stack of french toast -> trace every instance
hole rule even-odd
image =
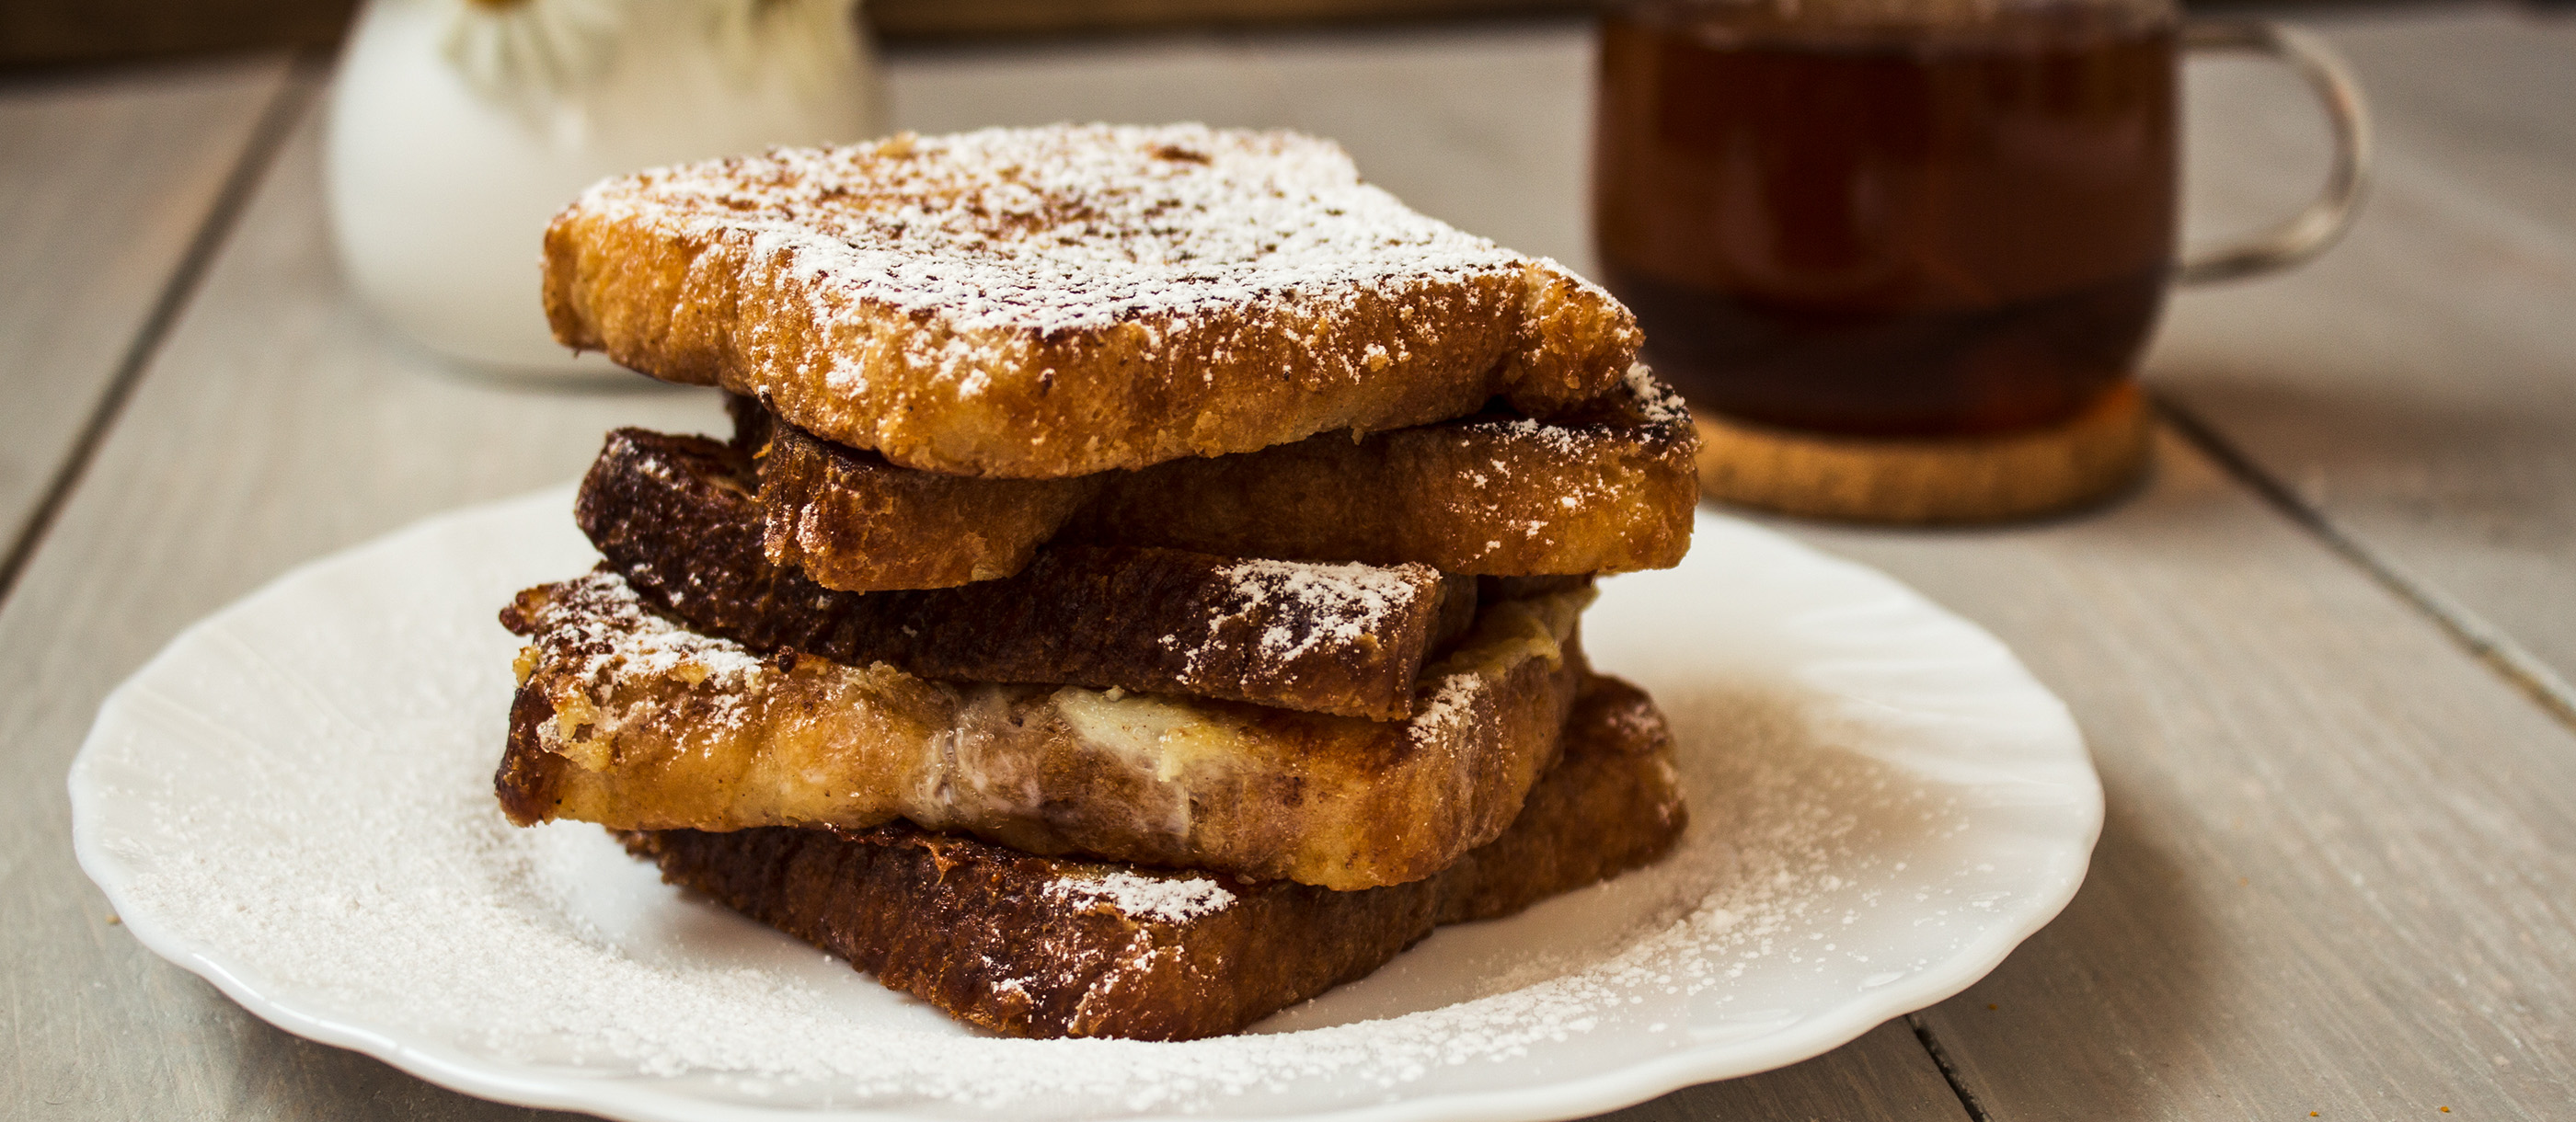
[[[617,430],[581,485],[576,519],[606,560],[588,575],[520,592],[501,619],[526,641],[497,794],[511,820],[603,823],[664,876],[822,948],[969,1023],[1012,1035],[1183,1039],[1228,1032],[1375,968],[1441,924],[1499,916],[1656,859],[1679,836],[1685,812],[1663,719],[1640,690],[1586,668],[1577,626],[1597,575],[1675,565],[1689,543],[1695,435],[1680,401],[1632,361],[1639,336],[1626,309],[1580,277],[1423,217],[1362,180],[1337,146],[1293,133],[1065,125],[771,153],[645,173],[597,185],[557,218],[546,236],[546,308],[559,339],[667,381],[722,386],[735,423],[729,439]]]

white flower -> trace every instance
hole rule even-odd
[[[460,0],[442,43],[444,54],[480,92],[497,97],[537,93],[558,94],[574,90],[604,69],[611,58],[627,14],[625,0]]]

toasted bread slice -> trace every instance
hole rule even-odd
[[[1067,527],[1060,540],[1145,544],[1253,556],[1384,564],[1414,562],[1452,572],[1504,576],[1594,574],[1672,567],[1686,553],[1697,495],[1695,430],[1680,398],[1637,367],[1616,392],[1548,421],[1491,415],[1371,435],[1359,441],[1328,435],[1250,455],[1179,461],[1117,476]]]
[[[625,829],[737,829],[769,825],[868,827],[901,817],[928,828],[967,831],[1035,854],[1081,853],[1141,863],[1206,868],[1348,889],[1426,878],[1501,832],[1557,751],[1557,733],[1582,666],[1574,631],[1589,588],[1487,604],[1455,651],[1423,672],[1410,720],[1382,722],[1217,701],[1059,686],[952,684],[923,679],[884,663],[855,666],[787,651],[765,659],[736,643],[691,632],[650,610],[623,579],[607,571],[522,592],[502,621],[531,640],[519,657],[520,688],[495,789],[514,822],[569,818]]]
[[[858,591],[951,586],[1016,572],[1048,540],[1181,548],[1217,554],[1374,565],[1425,564],[1450,572],[1487,575],[1587,574],[1670,567],[1687,551],[1697,493],[1695,431],[1680,399],[1638,367],[1612,393],[1549,421],[1493,414],[1350,439],[1334,434],[1242,455],[1175,461],[1139,471],[1043,482],[979,480],[912,471],[769,420],[755,407],[736,410],[746,445],[757,449],[769,556],[829,587]]]
[[[1651,862],[1666,852],[1685,826],[1685,810],[1662,717],[1642,693],[1616,679],[1589,678],[1564,731],[1564,760],[1539,782],[1510,828],[1435,877],[1397,886],[1341,893],[1282,881],[1246,882],[1232,876],[1036,857],[982,842],[892,826],[859,832],[773,828],[719,834],[688,831],[626,834],[628,848],[657,862],[666,881],[696,890],[834,954],[970,1024],[1019,1037],[1099,1036],[1178,1040],[1236,1031],[1279,1009],[1370,972],[1440,924],[1504,916],[1545,898]]]
[[[1461,635],[1473,616],[1477,582],[1418,565],[1387,568],[1252,560],[1145,547],[1052,546],[1016,576],[956,588],[859,594],[827,590],[764,557],[758,505],[749,492],[749,465],[735,448],[709,440],[623,429],[612,432],[582,486],[575,517],[596,546],[645,599],[701,633],[734,640],[763,655],[786,648],[854,665],[882,661],[927,677],[986,682],[1064,683],[1235,700],[1301,710],[1392,720],[1412,714],[1415,682],[1427,658]]]
[[[914,137],[834,149],[792,149],[642,173],[596,185],[554,219],[545,237],[545,307],[558,339],[662,379],[760,393],[797,426],[911,468],[979,476],[1047,479],[1257,449],[1325,432],[1393,429],[1469,414],[1497,395],[1538,416],[1596,396],[1615,383],[1641,339],[1631,315],[1604,291],[1552,262],[1522,256],[1418,214],[1361,179],[1338,146],[1299,134],[1181,127],[1064,126]]]
[[[736,409],[736,443],[756,449],[766,555],[779,565],[796,568],[824,587],[856,592],[943,588],[1010,576],[1020,571],[1099,493],[1112,474],[1041,480],[987,479],[916,470],[895,465],[877,453],[833,443],[779,421],[756,405]]]

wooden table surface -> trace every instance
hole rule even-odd
[[[2012,529],[1922,533],[1781,524],[1798,537],[1885,569],[2001,635],[2075,709],[2105,778],[2109,818],[2089,880],[2066,913],[1967,993],[1784,1071],[1684,1090],[1619,1115],[1631,1119],[2542,1119],[2576,1117],[2576,583],[2576,25],[2503,8],[2442,7],[2306,15],[2353,59],[2373,99],[2383,143],[2377,191],[2348,242],[2297,274],[2178,295],[2145,375],[2163,408],[2158,471],[2138,494],[2102,511]],[[705,394],[646,386],[588,394],[516,387],[461,375],[391,340],[350,300],[331,263],[318,194],[318,65],[270,59],[0,84],[0,659],[0,1013],[8,1023],[0,1111],[23,1118],[495,1118],[533,1113],[474,1100],[268,1027],[122,932],[71,858],[64,772],[103,695],[184,626],[298,563],[438,511],[574,477],[613,424],[705,428],[719,413]],[[1083,118],[1291,125],[1342,138],[1371,178],[1457,225],[1586,268],[1581,179],[1591,40],[1581,23],[944,48],[889,58],[898,123],[922,130]],[[2243,229],[2296,202],[2322,172],[2317,114],[2291,80],[2254,62],[2195,63],[2188,86],[2193,230]]]

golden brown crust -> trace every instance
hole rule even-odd
[[[1055,479],[983,479],[898,467],[873,452],[829,444],[796,429],[778,426],[760,456],[759,481],[767,558],[780,565],[796,567],[825,587],[853,592],[945,588],[1006,577],[1019,573],[1075,512],[1099,491],[1103,475]]]
[[[991,844],[895,826],[855,832],[771,828],[723,834],[679,831],[625,835],[628,848],[659,863],[666,880],[697,890],[818,946],[972,1024],[1011,1035],[1187,1039],[1235,1031],[1278,1009],[1369,972],[1440,924],[1508,915],[1544,898],[1654,861],[1679,837],[1686,816],[1661,718],[1641,692],[1614,679],[1589,678],[1564,731],[1565,753],[1505,832],[1435,877],[1397,886],[1341,893],[1292,883],[1034,857]]]
[[[1674,745],[1665,719],[1646,692],[1617,677],[1586,674],[1567,722],[1559,764],[1533,788],[1514,826],[1440,875],[1440,924],[1508,916],[1564,889],[1603,880],[1661,857],[1687,824],[1687,810],[1673,756]]]
[[[1371,435],[1359,441],[1328,435],[1243,456],[1177,461],[1118,476],[1059,535],[1064,540],[1132,543],[1255,556],[1386,564],[1411,561],[1453,572],[1500,576],[1579,575],[1671,567],[1687,552],[1697,493],[1695,435],[1680,400],[1640,369],[1622,389],[1550,421],[1490,415]]]
[[[1479,575],[1587,574],[1670,567],[1686,552],[1696,496],[1696,436],[1680,399],[1639,368],[1617,390],[1544,422],[1495,413],[1352,439],[1333,434],[1241,455],[1174,461],[1143,470],[1050,481],[993,481],[909,471],[786,426],[772,426],[755,405],[739,411],[751,443],[762,449],[760,494],[772,560],[802,568],[824,586],[857,590],[944,586],[1016,571],[1047,540],[1171,547],[1225,555],[1384,565],[1415,563]],[[957,511],[974,511],[972,534],[953,529]],[[915,584],[930,567],[942,574],[935,583]]]
[[[1411,715],[1416,680],[1426,660],[1462,633],[1476,596],[1476,582],[1428,568],[1303,565],[1144,547],[1053,546],[1017,575],[955,588],[858,594],[825,589],[766,558],[746,463],[735,449],[711,440],[624,429],[612,433],[580,489],[575,518],[612,565],[647,601],[702,633],[739,642],[761,654],[790,649],[845,663],[887,662],[925,677],[964,681],[1064,683],[1230,700],[1392,721]]]
[[[521,694],[496,786],[516,822],[572,817],[624,829],[737,829],[768,825],[867,827],[901,817],[930,828],[965,830],[1034,853],[1079,852],[1151,864],[1201,867],[1349,889],[1427,877],[1502,831],[1556,752],[1556,738],[1582,665],[1573,632],[1588,589],[1487,606],[1455,652],[1423,673],[1410,721],[1382,722],[1213,701],[1050,686],[958,685],[928,681],[882,663],[857,666],[789,654],[763,659],[730,642],[693,634],[646,610],[623,580],[605,573],[522,592],[504,619],[532,640],[521,656]]]
[[[598,185],[555,219],[545,236],[545,307],[558,339],[661,378],[760,394],[797,426],[907,467],[980,477],[1055,478],[1263,448],[1324,432],[1389,430],[1468,414],[1496,395],[1541,416],[1609,390],[1640,340],[1631,315],[1606,293],[1548,261],[1525,258],[1427,219],[1360,181],[1339,148],[1302,136],[1176,126],[1164,129],[1064,127],[917,138],[832,150],[791,150],[647,173]]]

